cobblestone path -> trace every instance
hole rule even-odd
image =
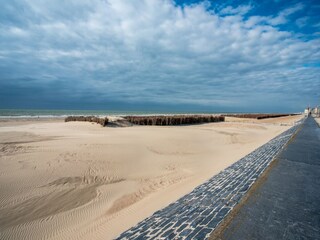
[[[319,189],[320,183],[320,128],[312,117],[308,117],[304,123],[301,129],[290,143],[277,157],[277,163],[268,174],[267,178],[260,182],[247,200],[229,222],[219,229],[216,233],[214,232],[210,239],[229,240],[238,240],[257,239],[261,240],[280,239],[301,239],[308,240],[320,239],[320,193]]]
[[[286,131],[244,157],[235,163],[196,188],[191,192],[165,208],[156,212],[152,215],[120,235],[117,239],[204,239],[208,238],[210,234],[241,199],[256,180],[263,172],[275,157],[287,143],[300,126],[301,122]]]

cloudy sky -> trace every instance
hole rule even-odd
[[[297,1],[281,0],[240,1],[224,0],[207,1],[159,0],[50,0],[0,0],[0,108],[24,108],[137,110],[226,111],[259,111],[263,112],[300,111],[307,105],[320,104],[320,3],[316,0]]]

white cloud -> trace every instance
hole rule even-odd
[[[309,21],[309,17],[300,17],[302,18],[298,18],[295,22],[298,27],[301,28],[307,25],[308,21]]]
[[[281,14],[279,15],[288,16],[304,9],[305,8],[304,4],[300,3],[299,3],[295,5],[286,9],[279,13]]]
[[[303,10],[304,6],[302,3],[299,3],[292,7],[290,7],[282,11],[275,17],[267,19],[267,22],[272,25],[279,25],[287,23],[288,19],[287,18],[291,15],[299,11]]]
[[[304,5],[300,3],[298,4],[297,4],[292,7],[287,8],[281,11],[275,16],[252,16],[247,20],[246,25],[250,27],[258,24],[267,24],[272,26],[276,26],[286,24],[288,21],[288,17],[293,14],[304,9]]]
[[[225,15],[233,15],[235,14],[240,15],[244,15],[248,13],[252,8],[252,6],[250,5],[241,5],[235,8],[231,6],[228,6],[222,9],[219,13]]]
[[[0,48],[1,55],[7,60],[0,65],[6,68],[16,66],[16,72],[3,72],[2,76],[18,77],[27,76],[36,79],[40,76],[53,76],[46,81],[55,81],[55,79],[68,79],[70,86],[82,86],[84,91],[89,89],[101,97],[125,98],[129,101],[148,101],[205,104],[237,104],[237,96],[249,93],[253,95],[263,92],[275,94],[288,86],[295,88],[296,74],[304,78],[307,85],[312,82],[311,77],[320,73],[317,69],[300,68],[306,63],[318,61],[320,57],[319,48],[319,40],[301,41],[291,33],[278,30],[273,26],[286,23],[286,17],[304,8],[301,3],[279,13],[276,17],[251,16],[247,21],[242,16],[250,11],[251,6],[227,7],[219,13],[208,12],[206,4],[197,4],[181,8],[168,0],[136,0],[128,1],[122,0],[96,1],[74,1],[68,2],[54,1],[46,2],[33,0],[24,2],[29,8],[27,24],[13,27],[9,32],[7,27],[0,26],[1,34],[6,33]],[[19,38],[15,35],[19,32],[23,33]],[[283,72],[288,73],[284,80]],[[248,102],[243,97],[243,104]],[[43,78],[38,80],[40,85]]]

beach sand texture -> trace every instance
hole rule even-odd
[[[104,128],[97,124],[82,122],[71,122],[65,123],[60,120],[45,122],[38,121],[0,122],[0,239],[112,239],[150,215],[186,194],[198,185],[287,129],[303,116],[292,116],[280,118],[247,121],[228,117],[226,122],[184,126],[137,126],[121,128]]]

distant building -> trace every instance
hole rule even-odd
[[[304,111],[304,115],[307,116],[311,115],[312,113],[312,116],[316,117],[320,117],[320,106],[318,106],[313,108],[307,107]]]
[[[309,116],[311,114],[311,110],[308,106],[304,111],[305,116]]]
[[[320,106],[318,106],[314,108],[312,112],[316,117],[320,117]]]

